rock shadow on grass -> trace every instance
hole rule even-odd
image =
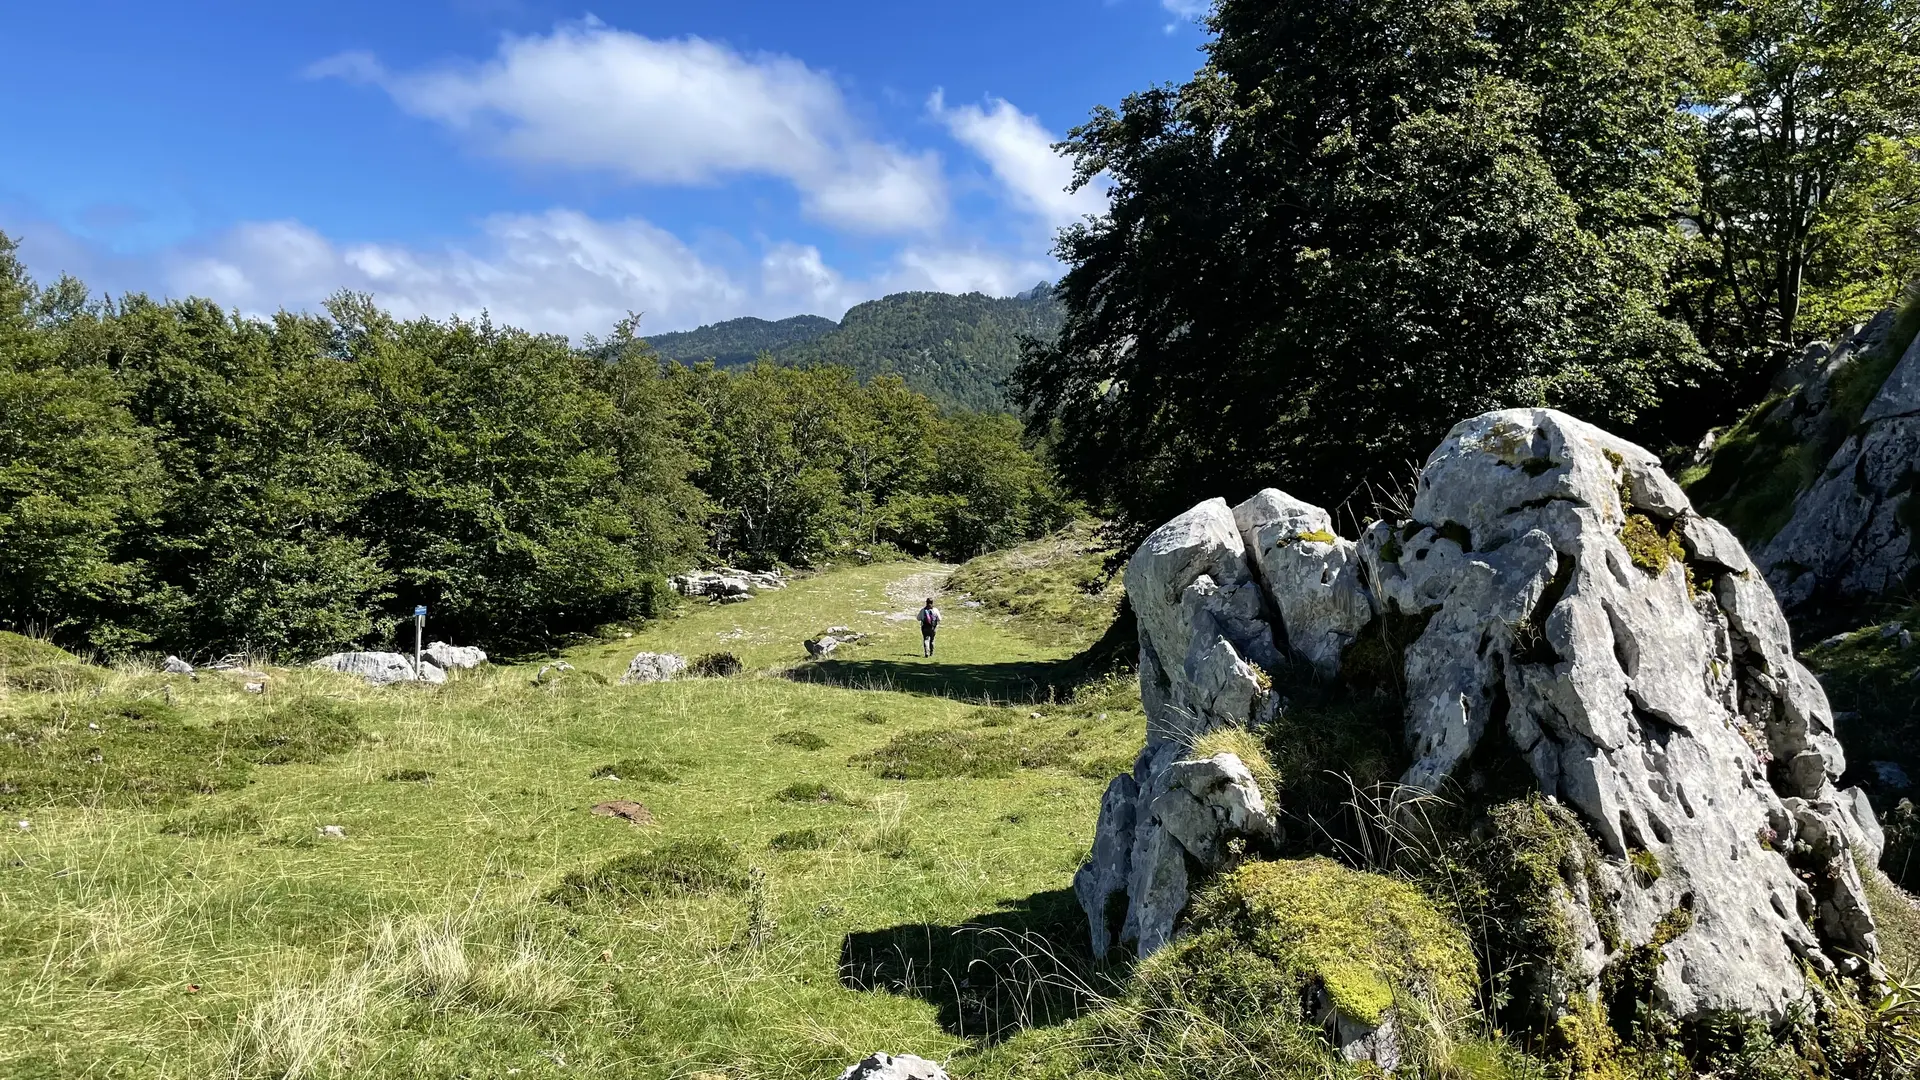
[[[1062,687],[1061,670],[1065,662],[960,663],[830,659],[801,665],[788,673],[791,680],[866,690],[885,690],[972,702],[1023,703],[1043,702],[1058,696]]]
[[[838,978],[847,988],[916,997],[935,1005],[942,1028],[956,1036],[988,1043],[1000,1042],[1025,1029],[1063,1024],[1093,1009],[1117,991],[1123,969],[1097,963],[1092,957],[1084,917],[1071,890],[1060,889],[1002,902],[997,909],[955,925],[917,923],[850,933],[843,938]]]

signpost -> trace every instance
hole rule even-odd
[[[423,650],[422,646],[424,627],[426,621],[427,609],[425,605],[416,605],[414,611],[415,631],[415,676],[416,682],[422,678],[422,658]]]

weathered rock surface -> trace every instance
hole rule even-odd
[[[1259,724],[1272,708],[1269,674],[1291,661],[1321,680],[1339,671],[1341,651],[1374,616],[1414,627],[1404,655],[1404,734],[1412,762],[1401,781],[1415,789],[1475,791],[1504,758],[1575,813],[1601,851],[1596,896],[1569,902],[1589,993],[1603,967],[1653,938],[1662,921],[1686,911],[1691,926],[1665,945],[1655,982],[1657,1002],[1683,1019],[1731,1009],[1779,1021],[1805,992],[1804,971],[1852,970],[1877,955],[1877,939],[1853,855],[1873,856],[1872,814],[1862,793],[1834,787],[1846,765],[1821,686],[1794,657],[1781,607],[1738,541],[1697,512],[1649,452],[1554,410],[1507,410],[1460,423],[1426,462],[1409,521],[1373,524],[1357,544],[1330,538],[1326,514],[1272,490],[1229,512],[1220,500],[1203,503],[1153,533],[1129,563],[1126,584],[1140,622],[1142,695],[1148,710],[1148,748],[1104,796],[1092,857],[1075,880],[1099,952],[1117,940],[1149,953],[1173,933],[1194,875],[1208,873],[1235,836],[1258,842],[1271,814],[1237,760],[1191,760],[1197,734],[1228,724]]]
[[[675,678],[686,672],[689,662],[683,657],[676,654],[641,652],[632,659],[627,670],[619,681],[623,684],[634,684],[660,682]]]
[[[314,661],[311,666],[363,677],[371,685],[379,686],[402,682],[420,681],[437,684],[446,682],[445,671],[426,663],[416,672],[411,658],[396,652],[359,651],[332,654]]]
[[[804,640],[803,645],[810,658],[815,659],[822,659],[832,654],[840,644],[840,640],[830,635],[823,635],[818,638]]]
[[[445,670],[469,670],[487,662],[488,655],[480,648],[455,646],[444,642],[432,642],[424,647],[423,658],[427,663]]]
[[[840,1080],[948,1080],[948,1074],[936,1063],[911,1055],[893,1055],[885,1053],[876,1053],[850,1067],[840,1075]]]
[[[195,675],[195,669],[190,663],[176,656],[168,655],[162,665],[162,671],[167,674],[174,674],[191,676]]]
[[[690,597],[705,597],[722,601],[738,598],[749,598],[754,591],[784,588],[788,580],[776,571],[757,572],[722,567],[714,570],[698,570],[672,576],[670,580],[677,592]]]
[[[1916,470],[1920,470],[1920,338],[1905,351],[1852,430],[1824,466],[1812,487],[1798,495],[1790,521],[1755,551],[1753,556],[1789,611],[1819,600],[1874,597],[1903,586],[1920,566],[1911,505]],[[1811,439],[1824,416],[1833,377],[1882,346],[1893,319],[1889,311],[1829,349],[1814,348],[1793,371],[1794,394],[1782,408],[1795,409],[1801,432]]]

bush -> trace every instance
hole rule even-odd
[[[744,669],[744,665],[737,656],[729,652],[713,652],[696,657],[689,665],[689,671],[692,675],[700,677],[730,677],[740,674]]]
[[[748,882],[745,865],[738,847],[714,838],[676,840],[657,848],[616,857],[593,868],[569,873],[549,898],[558,903],[573,904],[595,898],[620,900],[673,895],[701,895],[745,892]]]

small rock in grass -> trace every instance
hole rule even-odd
[[[1913,636],[1910,630],[1902,629],[1897,638],[1899,646],[1903,650],[1912,648],[1913,643]]]
[[[803,644],[809,656],[815,659],[821,659],[831,654],[839,646],[839,640],[829,635],[814,639],[807,640]]]
[[[635,684],[661,682],[676,678],[687,671],[688,661],[682,656],[666,653],[640,652],[632,659],[626,672],[620,679],[621,684]]]
[[[169,655],[163,662],[162,669],[164,673],[171,674],[193,676],[196,671],[191,664],[176,656]]]
[[[17,822],[17,826],[20,831],[30,831],[32,827],[30,820],[22,819]]]
[[[318,833],[322,838],[331,839],[346,839],[346,831],[344,826],[333,824],[319,826]]]
[[[263,694],[266,689],[266,684],[265,680],[245,682],[243,688],[246,692],[254,694]]]
[[[885,1053],[876,1053],[850,1067],[841,1074],[840,1080],[948,1080],[948,1075],[937,1063],[912,1055],[893,1055]]]
[[[597,804],[591,808],[591,813],[599,816],[616,817],[624,819],[635,825],[651,825],[654,820],[650,810],[642,804],[629,800],[614,800]]]

